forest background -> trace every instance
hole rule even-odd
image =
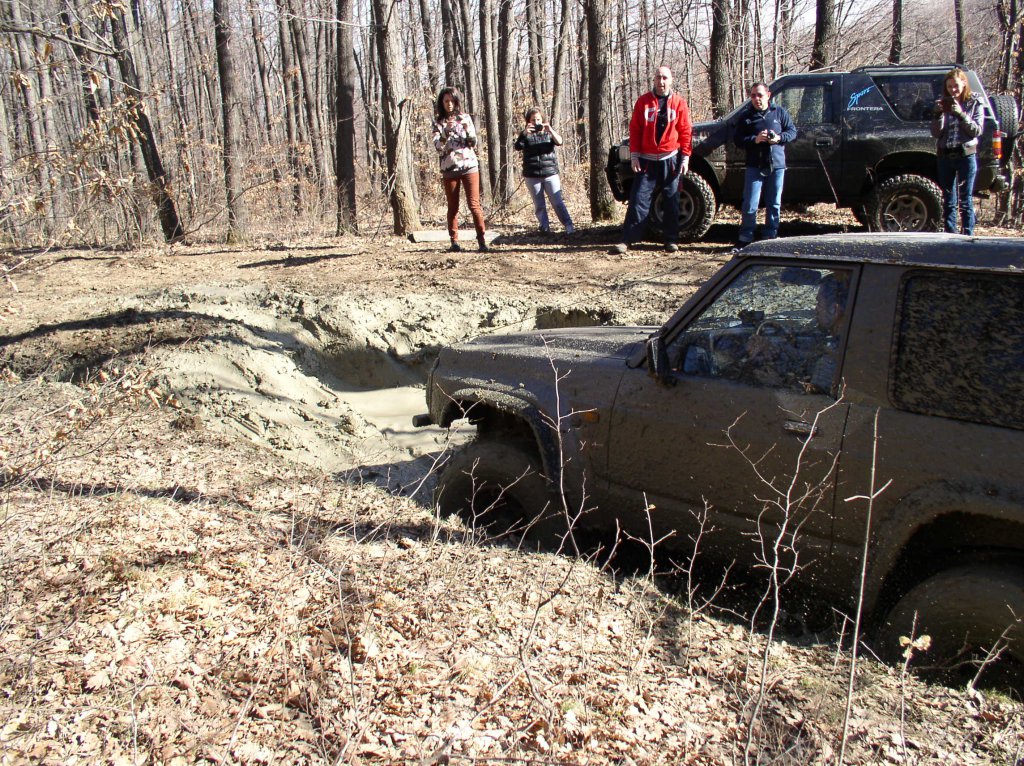
[[[224,240],[392,230],[400,235],[441,220],[442,195],[429,131],[434,98],[444,84],[459,86],[481,133],[486,213],[492,222],[525,208],[513,145],[525,106],[539,104],[566,138],[560,154],[564,183],[597,223],[618,215],[602,173],[609,148],[624,135],[634,99],[649,86],[652,69],[668,63],[697,120],[720,116],[744,100],[747,84],[788,72],[887,63],[962,62],[979,70],[990,92],[1011,92],[1020,100],[1024,70],[1022,0],[930,0],[904,5],[903,0],[251,0],[1,0],[0,5],[0,67],[0,235],[9,247],[49,245],[134,246],[149,240]]]

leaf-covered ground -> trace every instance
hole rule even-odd
[[[205,335],[191,319],[161,314],[99,329],[89,319],[170,288],[192,295],[195,287],[257,282],[305,294],[480,291],[561,305],[604,305],[624,316],[661,315],[689,293],[724,256],[721,242],[668,261],[654,249],[610,260],[596,234],[568,243],[524,239],[487,258],[471,254],[455,265],[438,247],[354,239],[267,251],[161,249],[139,254],[51,253],[31,261],[2,299],[0,414],[0,764],[334,764],[338,763],[825,764],[843,763],[1017,764],[1024,753],[1024,707],[1002,695],[929,685],[862,656],[846,714],[850,651],[832,636],[787,635],[768,646],[740,620],[692,601],[681,581],[612,572],[590,561],[483,540],[456,520],[437,518],[423,492],[398,494],[347,473],[289,461],[270,445],[219,428],[174,391],[159,340]],[[106,342],[132,353],[99,354]]]

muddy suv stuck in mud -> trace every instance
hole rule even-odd
[[[442,351],[427,381],[427,413],[414,422],[448,427],[464,418],[477,427],[477,439],[451,458],[438,483],[437,506],[477,524],[523,522],[535,536],[589,528],[624,531],[691,554],[699,532],[699,555],[752,569],[778,539],[781,567],[797,566],[797,576],[828,604],[851,615],[859,597],[860,572],[867,541],[863,606],[879,649],[891,658],[900,654],[899,637],[927,633],[933,641],[921,662],[965,667],[996,646],[1005,658],[1024,659],[1024,638],[1017,624],[1024,610],[1024,241],[924,234],[866,234],[782,239],[749,246],[721,269],[660,328],[607,326],[487,336]]]
[[[787,171],[782,202],[790,204],[834,203],[837,207],[851,208],[860,222],[875,231],[935,231],[941,229],[941,192],[936,182],[936,144],[929,130],[935,103],[942,93],[943,78],[952,65],[863,67],[850,72],[816,72],[786,75],[771,83],[772,101],[786,108],[798,129],[797,138],[786,146]],[[696,241],[712,226],[718,204],[741,206],[746,154],[732,142],[740,107],[721,120],[695,124],[690,171],[681,184],[680,236],[683,241]],[[985,123],[979,146],[975,193],[982,196],[1005,189],[1008,182],[1008,165],[1018,130],[1019,108],[1012,95],[987,95],[975,71],[967,70],[970,87],[984,105]],[[612,147],[605,171],[614,197],[622,202],[628,200],[632,176],[627,142]],[[661,231],[662,207],[658,198],[652,204],[650,229]],[[998,142],[992,144],[997,131],[1002,132]]]

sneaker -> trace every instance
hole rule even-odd
[[[449,252],[458,252],[463,251],[458,241],[452,241],[449,248]]]
[[[478,250],[481,252],[490,252],[491,249],[487,242],[485,238],[481,237],[478,240]]]
[[[576,231],[575,225],[570,224],[566,226],[565,231],[566,234],[574,234]]]
[[[628,249],[628,244],[619,242],[615,245],[609,249],[609,254],[625,254]]]
[[[676,243],[667,243],[665,246],[665,251],[671,253],[675,253],[680,249]]]
[[[543,228],[539,230],[539,234],[544,237],[550,236],[551,232],[551,230],[549,229]]]

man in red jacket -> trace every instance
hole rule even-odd
[[[669,66],[660,66],[655,73],[652,91],[641,96],[635,104],[630,123],[630,146],[633,177],[627,214],[623,230],[622,241],[612,249],[612,253],[623,253],[643,235],[652,200],[657,190],[661,188],[663,201],[665,249],[669,252],[678,251],[679,205],[679,179],[688,169],[692,143],[692,125],[687,104],[684,98],[672,90],[673,77]]]

